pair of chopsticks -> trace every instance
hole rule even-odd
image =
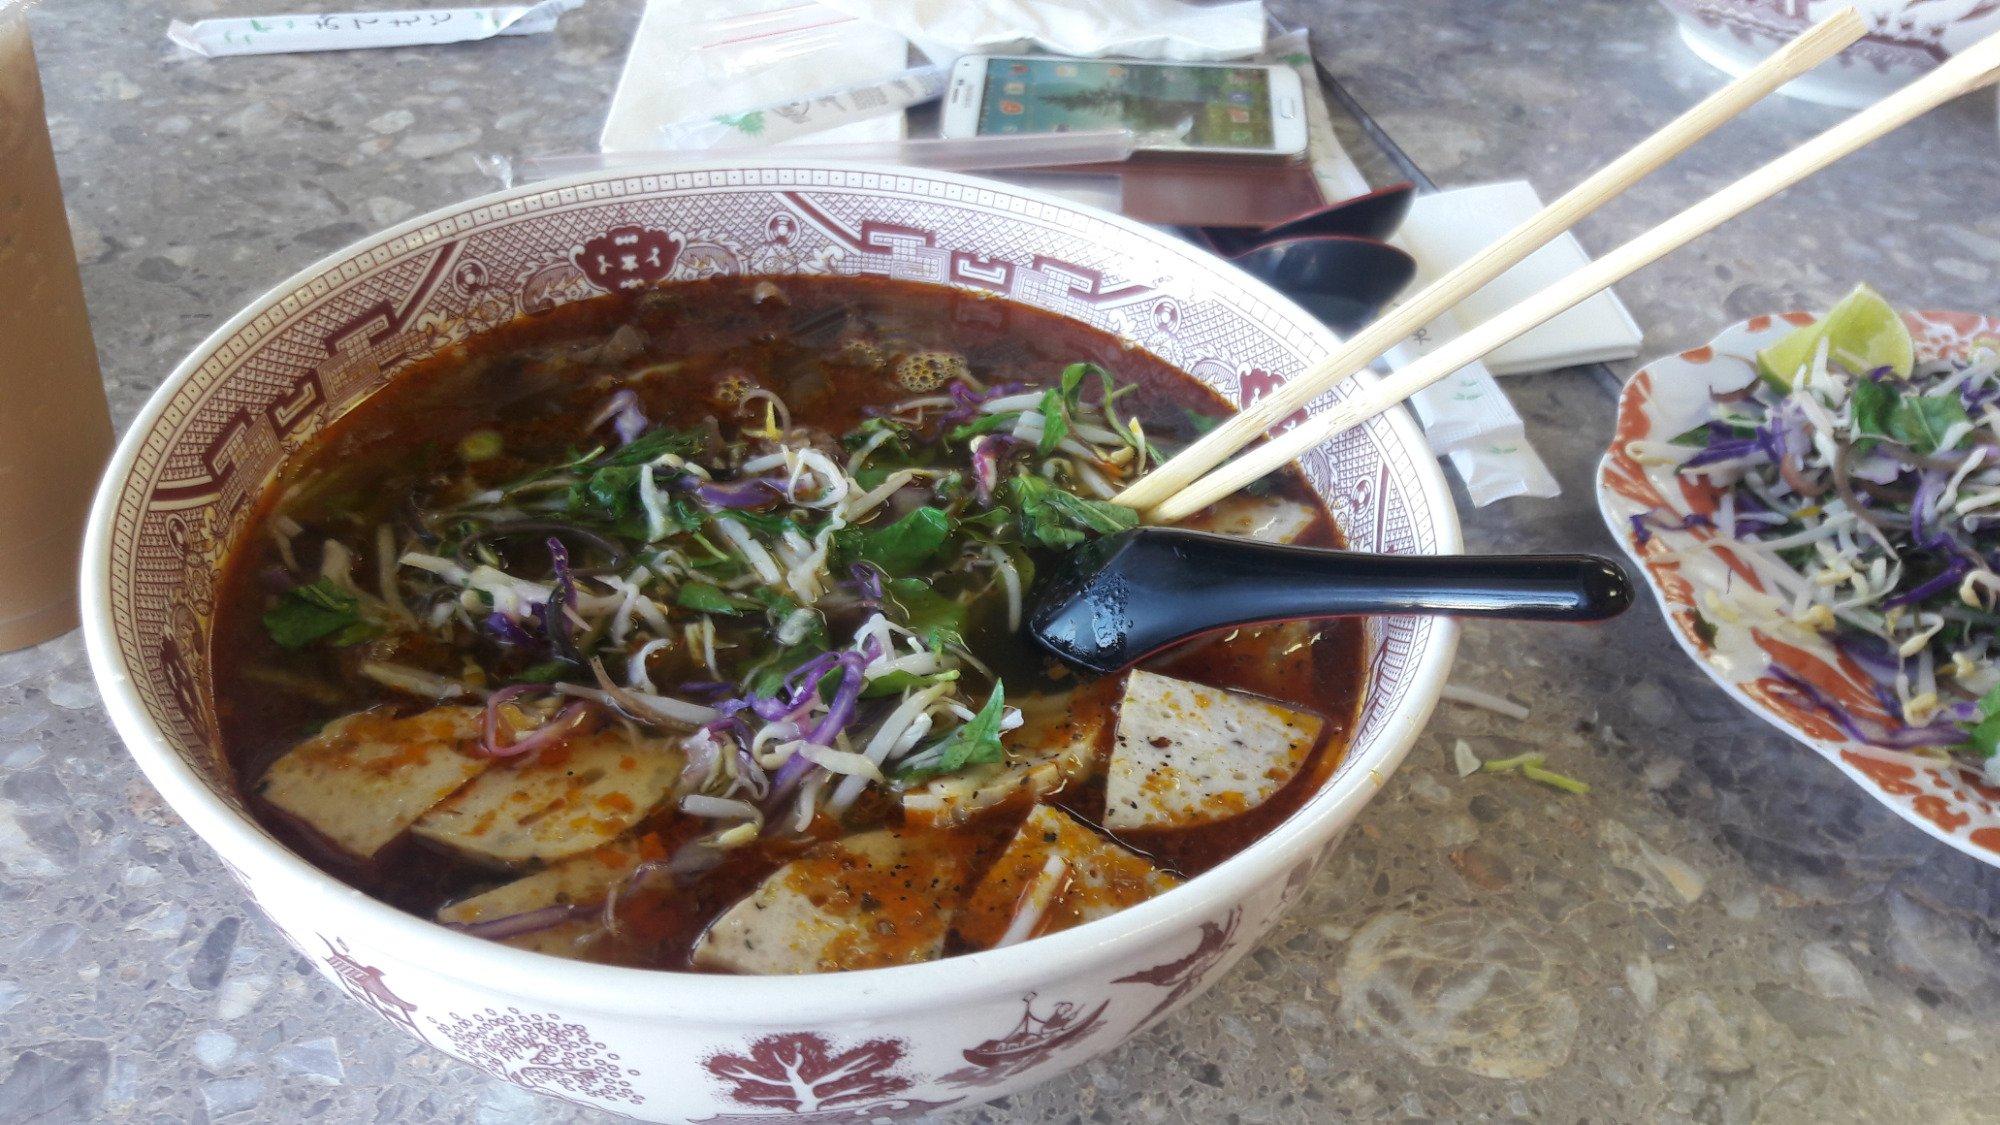
[[[1117,502],[1140,510],[1151,523],[1172,523],[1230,495],[1316,445],[1380,413],[1776,194],[1952,98],[2000,79],[2000,33],[1989,35],[1915,82],[1770,162],[1378,382],[1251,448],[1267,431],[1765,96],[1855,42],[1867,29],[1856,10],[1846,8],[1813,26],[1773,55],[1607,165],[1510,233],[1370,324],[1323,361],[1255,401],[1115,496]]]

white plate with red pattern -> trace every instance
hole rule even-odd
[[[1705,479],[1682,477],[1673,465],[1652,463],[1632,450],[1633,442],[1670,440],[1713,416],[1712,393],[1738,389],[1755,375],[1755,352],[1816,317],[1796,312],[1751,318],[1727,329],[1705,346],[1654,361],[1634,375],[1621,394],[1615,438],[1600,465],[1597,481],[1600,510],[1618,543],[1640,566],[1681,645],[1718,685],[1753,712],[1820,754],[1883,804],[1938,839],[1986,862],[2000,865],[2000,789],[1985,783],[1977,771],[1961,767],[1925,768],[1909,764],[1907,755],[1885,755],[1849,737],[1822,709],[1770,671],[1774,667],[1813,686],[1857,717],[1887,726],[1897,725],[1877,701],[1874,678],[1822,638],[1803,629],[1778,635],[1760,626],[1717,631],[1714,610],[1763,592],[1763,585],[1712,526],[1681,527],[1683,512],[1705,515],[1714,512],[1720,492]],[[2000,319],[1953,312],[1905,313],[1920,361],[1963,354],[1978,338],[2000,336]]]

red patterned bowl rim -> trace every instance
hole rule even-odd
[[[1688,549],[1720,538],[1702,528],[1652,530],[1643,544],[1631,520],[1636,513],[1659,511],[1647,470],[1626,451],[1630,441],[1656,437],[1650,409],[1668,378],[1706,389],[1725,385],[1710,380],[1726,362],[1736,374],[1725,386],[1736,387],[1753,369],[1749,355],[1793,327],[1813,322],[1817,314],[1794,311],[1748,318],[1725,329],[1706,345],[1657,359],[1635,372],[1620,394],[1614,440],[1599,465],[1596,483],[1600,513],[1620,546],[1639,565],[1678,645],[1717,685],[1749,711],[1809,747],[1894,813],[1937,839],[1984,862],[2000,865],[2000,791],[1963,767],[1927,771],[1867,754],[1866,747],[1845,736],[1832,722],[1767,676],[1740,683],[1721,666],[1722,658],[1698,630],[1696,599],[1703,594],[1727,596],[1686,573],[1676,558]],[[1866,674],[1844,658],[1769,640],[1762,643],[1763,656],[1824,691],[1862,703],[1854,691]],[[1970,313],[1928,310],[1904,313],[1923,358],[1952,353],[1971,340],[2000,333],[2000,319]],[[1684,497],[1713,490],[1689,488]]]
[[[1143,957],[1155,940],[1191,920],[1220,914],[1324,844],[1385,784],[1426,723],[1448,676],[1458,637],[1456,622],[1438,618],[1400,679],[1409,685],[1366,760],[1357,759],[1299,811],[1239,855],[1168,894],[1096,922],[1016,946],[915,965],[788,978],[721,976],[640,969],[571,961],[474,938],[393,908],[341,883],[283,847],[219,797],[169,745],[126,675],[109,602],[112,524],[125,481],[176,392],[231,336],[345,262],[454,217],[564,192],[686,174],[721,176],[780,168],[802,174],[849,174],[934,181],[963,190],[997,192],[1115,228],[1274,307],[1292,312],[1304,333],[1330,351],[1338,338],[1277,291],[1239,269],[1145,225],[1038,191],[962,175],[846,162],[741,160],[615,170],[537,182],[455,203],[404,221],[325,256],[274,286],[212,332],[157,388],[122,437],[94,499],[80,570],[83,629],[90,662],[118,733],[152,783],[197,833],[250,879],[273,878],[311,890],[342,915],[327,926],[409,962],[489,990],[531,1000],[689,1023],[738,1024],[766,1010],[791,1021],[856,1018],[1020,990],[1061,973]],[[1415,478],[1403,481],[1426,502],[1438,551],[1457,551],[1462,542],[1450,488],[1415,422],[1399,410],[1375,420],[1409,451]],[[1358,391],[1377,379],[1365,370],[1347,381]]]

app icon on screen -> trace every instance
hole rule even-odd
[[[1003,93],[1011,95],[1020,95],[1025,94],[1026,87],[1024,82],[1016,81],[1009,81],[1003,85]]]
[[[1239,124],[1247,124],[1251,118],[1249,110],[1239,107],[1231,107],[1228,111],[1228,117],[1231,122]]]
[[[999,104],[1000,111],[1003,115],[1012,116],[1020,116],[1024,111],[1023,103],[1009,99],[1002,99]]]
[[[1251,99],[1250,93],[1246,91],[1232,91],[1227,94],[1227,99],[1232,103],[1246,105],[1250,103]]]
[[[1010,65],[1008,69],[1008,73],[1014,75],[1024,75],[1030,72],[1030,68],[1027,63],[1017,62]]]
[[[1120,65],[1113,64],[1107,66],[1105,70],[1106,76],[1110,78],[1122,78],[1128,73],[1127,68]]]
[[[1077,67],[1072,64],[1058,64],[1053,68],[1053,72],[1056,77],[1063,78],[1072,78],[1077,76],[1078,72]]]

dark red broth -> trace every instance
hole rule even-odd
[[[861,334],[890,348],[954,350],[983,378],[1046,384],[1067,364],[1089,360],[1140,386],[1128,406],[1152,433],[1181,442],[1228,407],[1207,388],[1159,359],[1094,329],[1021,305],[921,284],[857,278],[786,278],[783,306],[748,300],[753,280],[728,277],[579,301],[484,333],[409,367],[295,454],[267,489],[223,570],[211,643],[217,703],[225,748],[251,806],[270,829],[328,872],[378,898],[420,916],[512,876],[405,837],[365,866],[348,861],[254,796],[251,786],[275,758],[333,718],[367,707],[413,708],[408,700],[356,674],[353,650],[280,648],[259,622],[275,596],[269,577],[279,558],[269,523],[279,502],[305,529],[299,543],[355,533],[390,517],[449,465],[460,440],[480,429],[503,434],[506,453],[474,468],[496,481],[575,446],[579,422],[604,400],[602,380],[583,379],[581,360],[622,325],[637,326],[647,343],[622,366],[680,365],[638,390],[649,418],[691,427],[713,412],[708,392],[718,380],[743,371],[784,397],[796,421],[837,433],[907,393],[870,369],[845,362],[836,342]],[[1358,623],[1344,621],[1309,627],[1280,627],[1203,643],[1156,661],[1157,670],[1210,684],[1249,690],[1322,713],[1327,733],[1305,767],[1277,796],[1244,816],[1199,829],[1125,835],[1122,842],[1181,875],[1196,876],[1244,848],[1298,808],[1324,782],[1348,745],[1364,685],[1363,640]],[[733,852],[725,863],[686,885],[636,891],[620,908],[618,936],[599,941],[587,956],[608,962],[685,971],[691,944],[710,920],[811,841],[775,839]],[[1010,683],[1051,683],[1064,675],[990,622],[967,639]],[[977,869],[1012,833],[1024,810],[1015,809],[950,832]],[[1340,534],[1293,469],[1268,487],[1319,512],[1302,542],[1336,547]],[[640,828],[662,855],[693,831],[670,801]],[[1101,780],[1056,795],[1056,802],[1091,823],[1103,814]],[[402,663],[451,671],[463,654],[404,642],[393,655]],[[897,822],[897,805],[880,799],[856,807],[848,826]],[[1108,682],[1095,697],[1109,709],[1117,696]],[[371,574],[375,560],[360,558],[357,571]]]

